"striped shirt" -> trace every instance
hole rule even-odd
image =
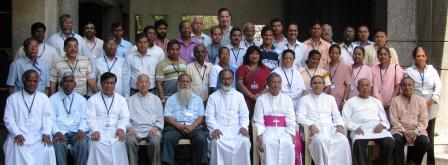
[[[91,64],[90,62],[86,57],[82,56],[77,56],[77,61],[73,64],[69,64],[68,59],[65,55],[63,58],[56,59],[51,69],[50,76],[50,82],[56,83],[60,82],[62,77],[65,72],[67,72],[71,71],[74,75],[76,80],[76,84],[75,91],[80,94],[82,95],[86,95],[87,93],[87,80],[95,78],[95,76],[92,70]],[[58,90],[61,90],[60,86]]]
[[[162,84],[165,95],[165,96],[169,96],[177,92],[177,80],[179,75],[186,73],[187,67],[187,66],[184,61],[185,60],[179,59],[178,64],[174,64],[169,58],[165,58],[157,65],[156,70],[156,79],[164,82]]]

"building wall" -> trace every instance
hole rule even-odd
[[[276,17],[281,18],[283,15],[282,11],[283,7],[283,1],[259,0],[235,0],[231,1],[227,0],[201,0],[189,1],[167,0],[130,0],[130,7],[131,9],[129,14],[130,36],[132,42],[134,40],[135,28],[135,15],[143,15],[143,25],[153,25],[154,21],[150,15],[169,15],[168,25],[169,23],[168,38],[173,38],[178,36],[178,25],[183,15],[217,15],[218,9],[224,7],[229,8],[232,13],[232,25],[241,26],[248,21],[254,22],[256,24],[268,24],[271,19]],[[188,6],[184,3],[188,3]]]

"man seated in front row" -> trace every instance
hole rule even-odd
[[[59,91],[51,96],[50,99],[54,111],[53,116],[54,123],[53,128],[54,139],[53,143],[56,155],[56,160],[58,165],[67,165],[67,155],[68,150],[67,146],[69,143],[72,147],[70,151],[76,165],[82,165],[86,163],[88,155],[88,139],[86,133],[89,129],[87,122],[87,116],[86,112],[87,106],[87,102],[85,98],[73,90],[76,86],[76,81],[72,72],[65,72],[62,76],[60,84],[62,90]]]
[[[327,165],[332,164],[339,165],[352,164],[350,145],[347,138],[343,133],[343,128],[344,122],[340,114],[334,97],[323,93],[324,86],[324,78],[318,75],[311,78],[311,83],[312,93],[304,96],[300,100],[299,108],[297,111],[297,122],[305,126],[309,126],[310,132],[310,137],[311,141],[309,146],[304,146],[309,148],[311,156],[315,164],[320,165]]]
[[[393,149],[395,143],[390,132],[386,130],[390,128],[390,125],[387,119],[382,103],[377,99],[370,96],[371,90],[371,86],[368,79],[359,79],[357,88],[359,92],[358,96],[350,98],[345,104],[342,111],[344,120],[348,128],[351,132],[351,138],[354,143],[353,146],[354,161],[359,165],[369,164],[369,162],[366,148],[369,141],[375,141],[380,147],[380,151],[377,159],[376,160],[376,164],[387,165],[391,163]]]
[[[4,116],[4,123],[9,133],[2,150],[5,152],[5,164],[12,165],[20,165],[24,164],[29,165],[56,165],[55,153],[51,141],[52,120],[53,112],[50,101],[45,94],[37,91],[39,76],[38,72],[32,69],[23,72],[22,79],[24,89],[16,92],[9,96],[7,100]]]
[[[202,125],[204,121],[204,106],[202,100],[202,98],[193,93],[191,85],[192,81],[191,77],[187,74],[181,74],[178,78],[178,92],[168,98],[165,105],[164,115],[165,117],[165,126],[163,131],[162,142],[163,148],[161,156],[162,156],[162,163],[171,165],[175,163],[174,159],[175,153],[175,146],[181,138],[188,138],[190,139],[195,151],[195,164],[205,164],[208,162],[207,157],[207,146],[205,129]]]
[[[163,116],[163,106],[161,100],[155,95],[149,92],[150,80],[148,75],[144,74],[140,74],[137,78],[137,83],[136,85],[139,91],[139,92],[131,96],[128,103],[130,116],[130,124],[127,129],[128,135],[127,134],[126,144],[128,155],[130,165],[138,165],[138,152],[139,148],[138,143],[144,139],[147,143],[146,145],[147,149],[147,155],[150,165],[156,165],[156,161],[160,159],[160,145],[161,131],[163,128],[164,121]]]
[[[260,154],[261,165],[293,165],[295,162],[294,138],[295,140],[295,116],[292,101],[290,97],[280,92],[282,78],[276,73],[271,73],[267,79],[267,84],[269,88],[269,92],[264,93],[258,97],[255,105],[254,118],[255,125],[258,130],[257,141],[257,147]]]
[[[209,141],[210,163],[212,165],[222,164],[231,165],[250,165],[250,149],[251,145],[249,139],[248,127],[249,125],[249,112],[243,96],[241,93],[232,88],[232,84],[234,77],[232,70],[224,69],[219,74],[221,85],[221,89],[213,93],[208,100],[205,115],[207,125],[211,138]]]
[[[428,114],[426,100],[422,97],[414,94],[414,87],[415,83],[414,80],[409,77],[404,77],[400,83],[402,94],[393,98],[392,98],[389,111],[392,127],[391,131],[395,140],[394,159],[394,165],[404,165],[404,146],[407,145],[414,144],[413,150],[408,150],[408,160],[411,159],[416,164],[421,164],[424,155],[427,151],[429,147],[429,141],[426,130],[428,121]]]
[[[87,163],[89,165],[128,165],[128,159],[126,151],[125,141],[126,137],[125,132],[128,125],[130,117],[129,115],[128,106],[125,98],[119,94],[114,92],[115,90],[115,85],[117,81],[116,75],[110,72],[106,72],[100,77],[102,91],[97,93],[89,98],[87,102],[87,108],[88,124],[91,129],[91,138]]]

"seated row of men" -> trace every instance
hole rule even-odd
[[[243,95],[231,87],[235,74],[230,70],[222,70],[219,74],[221,85],[220,89],[210,95],[205,109],[201,98],[192,92],[190,74],[181,74],[178,78],[178,92],[167,99],[164,110],[160,99],[148,91],[150,83],[148,75],[143,74],[138,77],[137,86],[140,91],[129,98],[129,102],[122,96],[114,92],[117,78],[113,73],[107,72],[101,76],[102,91],[95,94],[87,100],[75,92],[76,81],[72,72],[65,72],[60,83],[62,90],[48,98],[45,94],[37,91],[39,75],[37,71],[30,69],[23,74],[24,90],[16,92],[8,98],[4,119],[5,125],[9,132],[4,148],[7,164],[62,164],[66,164],[68,152],[67,144],[71,145],[71,154],[77,164],[138,164],[138,144],[142,139],[147,142],[149,160],[155,165],[159,158],[165,164],[174,164],[174,147],[181,138],[190,138],[195,150],[195,164],[223,164],[250,164],[249,113]],[[343,127],[347,127],[353,142],[354,157],[357,164],[365,164],[367,160],[366,146],[368,141],[373,140],[380,145],[379,164],[389,164],[392,159],[395,164],[404,164],[404,145],[415,144],[409,156],[416,164],[420,164],[429,142],[426,132],[428,114],[424,98],[413,94],[415,80],[408,77],[402,78],[400,85],[403,93],[393,98],[390,107],[390,125],[382,105],[378,100],[370,96],[370,83],[366,78],[358,81],[359,96],[349,99],[344,106],[342,117],[339,112],[334,97],[324,93],[324,77],[315,75],[311,80],[312,92],[302,97],[298,109],[294,109],[291,97],[281,93],[281,76],[272,72],[267,79],[268,90],[257,98],[253,120],[258,131],[256,144],[262,164],[293,164],[298,161],[295,157],[295,152],[300,153],[301,149],[295,148],[294,143],[301,143],[300,139],[296,140],[296,123],[309,127],[311,140],[309,148],[313,161],[317,164],[352,164],[349,141],[343,134]]]

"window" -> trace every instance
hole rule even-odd
[[[186,20],[193,21],[194,17],[202,17],[203,19],[204,30],[205,29],[209,29],[214,26],[218,25],[218,20],[217,16],[212,16],[196,15],[184,15],[186,16],[182,16],[182,20]]]

